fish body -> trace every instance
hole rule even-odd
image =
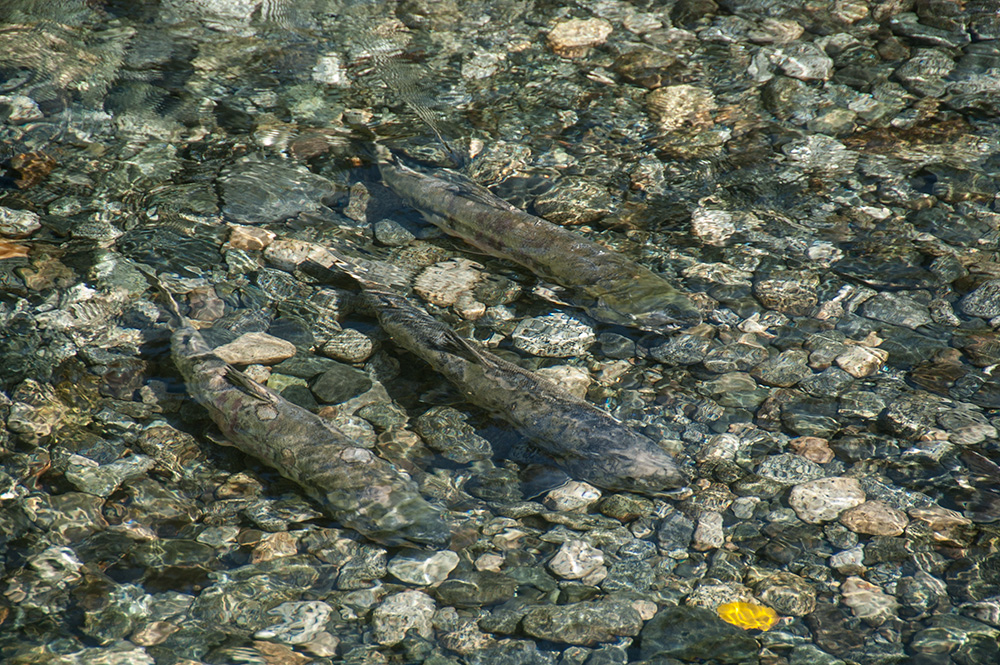
[[[359,280],[375,305],[380,324],[396,343],[424,360],[457,387],[468,400],[509,423],[573,478],[586,481],[603,488],[653,494],[684,485],[686,480],[671,457],[653,441],[625,425],[606,412],[581,399],[571,395],[546,379],[502,359],[458,335],[448,326],[436,320],[398,294],[373,282]]]
[[[456,174],[447,179],[427,175],[394,161],[386,149],[378,146],[380,172],[385,184],[436,226],[486,253],[518,263],[544,279],[570,289],[575,302],[600,321],[658,332],[668,331],[684,325],[696,325],[701,322],[701,313],[693,303],[661,276],[625,257],[575,232],[529,214],[500,199],[487,190]]]
[[[309,411],[292,403],[237,370],[214,354],[198,330],[182,319],[172,336],[172,358],[186,382],[188,392],[202,405],[231,444],[275,469],[284,477],[296,483],[337,521],[376,541],[391,545],[422,545],[445,548],[450,540],[450,531],[441,514],[420,495],[415,483],[389,463],[355,442],[330,423]]]

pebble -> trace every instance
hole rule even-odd
[[[778,270],[756,279],[753,286],[753,293],[763,306],[788,315],[799,316],[808,316],[818,302],[819,277],[815,274],[796,271],[784,271]]]
[[[413,290],[425,301],[440,307],[449,307],[455,305],[463,294],[469,294],[482,279],[482,265],[465,259],[458,258],[435,264],[424,269],[415,279],[413,283]]]
[[[914,523],[924,523],[930,529],[932,540],[949,546],[962,547],[967,546],[975,530],[972,526],[972,520],[955,511],[935,505],[910,508],[908,512]]]
[[[573,357],[583,355],[588,347],[596,341],[596,335],[591,327],[562,312],[555,312],[544,316],[524,319],[520,322],[511,334],[511,338],[516,348],[536,356],[551,357]]]
[[[655,89],[646,94],[644,103],[651,116],[666,130],[676,130],[686,125],[699,126],[711,124],[710,112],[716,108],[714,95],[710,90],[686,84],[679,84]],[[721,243],[733,233],[722,229],[705,232],[705,237],[712,242]]]
[[[835,361],[839,367],[855,378],[861,378],[873,375],[883,368],[889,357],[889,353],[882,349],[858,345],[849,347],[848,350],[838,356]]]
[[[104,465],[99,465],[88,459],[78,455],[73,455],[70,460],[70,464],[64,474],[66,479],[78,489],[89,494],[104,497],[108,497],[123,483],[144,477],[146,473],[156,465],[156,461],[152,457],[136,454],[129,457]],[[77,460],[82,463],[73,463]]]
[[[826,464],[832,461],[835,457],[834,451],[830,449],[828,440],[820,437],[799,437],[789,442],[789,446],[798,454],[818,464]]]
[[[408,590],[387,597],[372,613],[372,626],[376,642],[385,646],[392,646],[402,642],[407,632],[411,630],[424,639],[431,639],[434,633],[432,620],[436,607],[435,600],[422,591]]]
[[[798,349],[788,349],[770,358],[759,364],[750,371],[751,376],[765,384],[778,387],[790,387],[813,374],[812,370],[807,365],[809,354],[806,350]]]
[[[560,548],[548,564],[549,569],[558,576],[564,579],[578,579],[589,585],[595,586],[607,576],[607,570],[604,565],[604,555],[602,551],[591,546],[583,540],[568,540],[562,544]]]
[[[0,206],[0,236],[13,239],[26,238],[36,231],[41,228],[41,224],[39,215],[28,210],[20,210],[8,208]]]
[[[547,36],[547,41],[552,51],[563,57],[570,58],[579,58],[585,56],[593,46],[602,45],[614,29],[608,20],[597,18],[590,19],[570,19],[556,24]]]
[[[640,657],[651,662],[671,662],[667,659],[675,659],[687,662],[716,662],[725,665],[743,665],[757,662],[759,650],[757,642],[746,631],[724,621],[713,611],[705,608],[684,606],[675,606],[662,609],[643,627],[640,637]]]
[[[757,474],[762,477],[786,485],[797,485],[823,477],[827,474],[819,465],[801,456],[788,453],[768,456],[757,469]]]
[[[310,389],[319,401],[328,404],[338,404],[370,390],[373,385],[371,378],[366,372],[347,365],[337,363],[312,380],[309,385]]]
[[[292,357],[296,352],[295,344],[262,332],[249,332],[242,335],[233,341],[214,349],[214,354],[226,362],[235,365],[246,365],[255,364],[272,365]]]
[[[589,646],[604,642],[614,641],[621,636],[637,636],[644,625],[638,612],[629,604],[606,600],[601,601],[572,603],[565,605],[545,605],[532,608],[524,616],[522,623],[523,629],[526,633],[535,637],[559,643]]]
[[[459,562],[459,557],[456,553],[448,550],[437,552],[411,551],[402,553],[392,558],[388,564],[388,572],[403,582],[424,586],[432,586],[445,580],[448,576],[457,566]]]
[[[905,513],[890,506],[882,501],[876,500],[870,500],[840,513],[839,520],[844,526],[857,533],[880,536],[897,536],[903,533],[908,523],[908,519]]]
[[[246,226],[235,224],[229,224],[230,232],[227,245],[232,248],[247,251],[261,251],[267,248],[277,237],[273,231],[256,227]]]
[[[535,373],[551,381],[570,394],[579,398],[584,399],[593,380],[590,373],[586,369],[567,365],[560,365],[551,367],[539,368]]]
[[[463,608],[479,607],[502,603],[513,598],[519,584],[515,579],[500,573],[485,570],[483,571],[467,571],[456,574],[442,582],[435,590],[435,594],[440,604]]]
[[[833,74],[834,64],[833,60],[816,45],[812,43],[799,43],[780,47],[771,54],[770,59],[778,65],[787,76],[801,80],[829,80]]]
[[[788,501],[798,517],[803,521],[812,524],[836,520],[842,512],[860,505],[865,502],[865,493],[856,479],[848,477],[833,477],[814,480],[796,485],[791,490]]]
[[[374,349],[374,342],[370,337],[354,329],[346,328],[331,336],[321,348],[320,353],[328,358],[351,364],[364,362],[370,357]]]
[[[434,449],[447,459],[463,464],[478,460],[490,459],[493,455],[491,443],[476,433],[473,427],[466,422],[468,416],[450,407],[433,407],[416,419],[413,426],[430,448]]]
[[[576,481],[570,481],[561,486],[548,492],[543,500],[543,504],[551,510],[559,512],[574,513],[586,513],[602,496],[600,490],[588,483]]]
[[[959,303],[959,309],[968,316],[980,317],[986,319],[992,319],[1000,315],[1000,278],[986,281],[965,296]]]
[[[323,601],[308,601],[306,602],[286,602],[268,611],[268,615],[278,617],[281,621],[257,632],[254,636],[258,639],[273,639],[288,644],[302,644],[314,640],[324,629],[333,612],[333,607]]]
[[[855,576],[850,576],[841,586],[841,594],[843,603],[852,609],[854,615],[872,626],[879,626],[889,619],[896,616],[898,604],[895,598],[883,592],[880,587]]]
[[[755,587],[755,595],[762,602],[780,614],[784,615],[801,617],[811,613],[816,607],[816,590],[810,582],[803,578],[790,572],[779,571],[769,575]]]
[[[415,235],[394,220],[384,219],[376,222],[373,227],[373,232],[376,240],[385,246],[394,247],[406,245],[415,240]]]
[[[864,548],[860,546],[856,546],[851,548],[837,553],[831,556],[829,560],[829,565],[843,575],[858,575],[863,573],[866,569],[864,562]]]
[[[933,323],[929,308],[910,297],[897,293],[883,292],[865,301],[858,310],[864,316],[876,320],[913,329]]]
[[[697,551],[704,551],[721,548],[725,542],[725,538],[723,528],[723,516],[720,512],[707,511],[700,514],[693,536],[691,547]]]

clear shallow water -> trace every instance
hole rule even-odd
[[[252,2],[24,3],[3,9],[0,106],[4,147],[0,265],[3,377],[3,655],[11,662],[259,662],[589,662],[716,660],[723,662],[992,662],[998,637],[996,354],[997,117],[995,8],[979,5],[833,3],[805,8],[747,3],[256,3]],[[531,369],[544,369],[666,447],[692,478],[689,493],[667,500],[569,487],[576,509],[547,492],[564,480],[529,445],[464,401],[418,359],[399,350],[353,302],[354,286],[281,270],[262,253],[269,232],[278,238],[363,247],[425,279],[415,298],[440,319]],[[220,442],[204,411],[190,400],[165,350],[168,332],[155,295],[133,261],[153,266],[184,299],[214,345],[260,331],[295,344],[299,366],[260,364],[250,372],[292,400],[330,417],[419,480],[423,493],[449,512],[455,555],[435,558],[428,580],[404,571],[413,555],[379,546],[328,520],[291,484]],[[374,163],[371,135],[432,175],[456,164],[434,132],[464,159],[464,174],[521,208],[577,229],[674,280],[705,312],[705,327],[664,337],[602,325],[575,309],[538,298],[530,273],[443,236],[383,186]],[[729,634],[713,612],[729,601],[754,601],[784,617],[770,632]],[[561,312],[567,325],[516,333],[519,322]],[[450,302],[440,294],[468,279],[480,281]],[[706,646],[721,631],[734,647],[719,655]],[[417,617],[409,638],[396,629],[403,616]],[[305,628],[266,632],[303,615]],[[564,560],[593,566],[579,577]]]

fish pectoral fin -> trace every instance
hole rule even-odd
[[[277,397],[263,386],[246,375],[231,366],[226,366],[225,378],[235,387],[247,394],[251,396],[270,403],[277,403]]]

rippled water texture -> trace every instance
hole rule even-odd
[[[16,664],[429,663],[435,665],[690,663],[979,665],[1000,662],[1000,258],[1000,5],[994,0],[595,0],[399,0],[3,0],[0,12],[0,662]],[[583,256],[564,243],[537,259],[531,239],[491,256],[491,240],[423,216],[454,209],[435,194],[400,191],[387,164],[414,169],[481,204],[500,200],[588,239],[587,257],[609,250],[642,267],[642,296],[619,276],[596,288],[570,266]],[[580,398],[622,420],[644,452],[619,441],[614,453],[540,430],[584,406]],[[431,333],[411,339],[345,274],[345,266],[401,295]],[[173,331],[194,329],[225,363],[200,378],[169,352]],[[629,484],[619,470],[673,461],[684,479]]]

